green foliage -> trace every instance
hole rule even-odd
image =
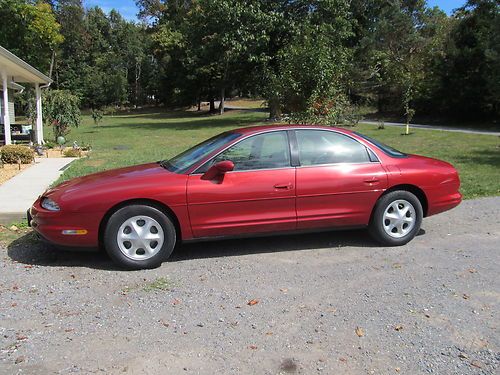
[[[20,162],[22,164],[29,164],[33,162],[34,158],[34,154],[33,150],[28,147],[19,145],[7,145],[0,148],[0,157],[2,162],[8,164],[16,164]]]
[[[53,52],[59,45],[63,42],[64,38],[60,31],[60,25],[57,21],[50,5],[42,1],[16,0],[0,0],[0,45],[1,45],[40,70],[48,72]]]
[[[103,114],[101,110],[97,109],[92,109],[91,115],[93,120],[96,125],[99,125],[103,118]]]
[[[483,114],[500,117],[500,3],[496,0],[470,0],[455,15],[456,21],[450,33],[445,57],[440,62],[443,75],[441,89],[437,94],[437,100],[445,110],[456,113],[461,116],[473,116],[479,114]]]
[[[56,142],[59,137],[65,137],[70,131],[71,127],[76,127],[80,124],[81,116],[79,106],[80,102],[78,97],[65,90],[49,90],[44,93],[44,110],[45,114],[44,118],[46,123],[52,126],[54,135]]]
[[[140,105],[150,101],[159,89],[157,86],[158,78],[156,63],[152,58],[151,39],[145,26],[124,20],[118,12],[113,10],[106,14],[99,6],[85,10],[80,0],[64,0],[57,2],[56,13],[65,39],[56,58],[56,67],[57,79],[54,84],[56,88],[69,90],[81,97],[81,105],[86,108],[99,108],[111,105],[117,106]]]
[[[52,149],[56,147],[57,147],[57,145],[54,141],[48,140],[46,142],[45,140],[44,147],[46,147],[48,149]]]
[[[410,123],[414,117],[425,113],[461,117],[500,118],[500,5],[498,0],[470,0],[450,17],[438,8],[430,8],[425,0],[313,0],[267,0],[197,0],[185,1],[137,0],[143,23],[128,22],[116,11],[105,12],[99,7],[84,8],[82,0],[35,1],[31,0],[0,0],[0,44],[46,73],[53,66],[54,89],[70,91],[79,98],[83,108],[112,108],[116,110],[148,104],[163,104],[170,107],[188,106],[205,101],[211,102],[211,110],[215,111],[215,100],[235,96],[257,96],[267,99],[271,118],[279,118],[283,113],[295,121],[332,124],[357,122],[355,105],[376,106],[380,112],[396,113]],[[29,88],[17,98],[19,109],[28,114],[33,107]]]

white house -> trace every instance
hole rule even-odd
[[[1,112],[0,127],[3,128],[3,137],[0,137],[0,142],[7,144],[12,143],[11,129],[11,125],[15,124],[15,113],[13,95],[14,91],[19,91],[25,88],[20,84],[33,84],[35,89],[36,97],[36,126],[34,130],[36,143],[41,144],[44,142],[43,133],[42,108],[41,89],[48,87],[52,83],[51,79],[30,65],[1,46],[0,47],[0,87],[1,93],[0,104]]]

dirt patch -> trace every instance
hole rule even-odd
[[[65,157],[64,152],[72,149],[71,147],[67,147],[62,149],[58,148],[44,150],[44,156],[40,156],[38,157],[54,158],[58,158]],[[80,157],[83,157],[87,155],[89,151],[80,151]]]
[[[17,164],[4,164],[2,169],[1,167],[0,170],[0,185],[16,175],[17,174],[26,169],[30,167],[33,164],[21,164],[20,166]]]

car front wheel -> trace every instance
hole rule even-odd
[[[106,251],[115,263],[124,268],[129,269],[137,269],[156,268],[169,257],[173,250],[176,242],[176,234],[175,227],[170,218],[161,211],[154,207],[145,205],[130,205],[122,208],[113,213],[109,219],[104,234],[104,243]]]
[[[373,238],[382,244],[388,246],[398,246],[406,244],[413,239],[420,229],[423,216],[423,211],[422,206],[418,198],[410,192],[406,191],[393,191],[381,197],[377,203],[369,227],[369,231]]]

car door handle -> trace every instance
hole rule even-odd
[[[292,189],[293,185],[290,183],[286,184],[275,184],[274,187],[276,189],[285,189],[287,190]]]
[[[377,177],[374,177],[370,178],[364,180],[365,183],[372,184],[380,182],[380,181]]]

